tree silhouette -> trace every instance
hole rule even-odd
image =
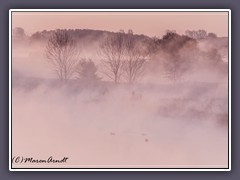
[[[124,54],[124,32],[120,31],[120,32],[112,34],[109,35],[100,46],[101,52],[100,50],[100,55],[102,59],[101,63],[102,71],[105,75],[116,83],[119,83],[122,73],[123,61],[122,61]]]
[[[78,57],[79,54],[76,45],[74,41],[68,33],[67,30],[57,30],[52,33],[52,34],[48,41],[48,43],[46,49],[46,55],[48,64],[49,64],[59,79],[64,82],[68,81],[72,76],[74,72],[76,64],[77,64],[78,60],[77,61]]]
[[[93,61],[91,59],[87,60],[83,59],[84,60],[79,61],[76,67],[76,76],[77,74],[76,78],[85,82],[86,83],[91,83],[99,81],[101,79],[97,76],[96,72],[97,74],[97,68]]]
[[[146,62],[146,58],[148,54],[148,49],[134,37],[133,32],[132,30],[129,30],[125,37],[124,42],[124,63],[123,67],[124,75],[127,81],[131,84],[137,80],[143,75],[145,62]]]
[[[174,33],[167,33],[167,34],[163,36],[161,43],[161,50],[164,52],[165,56],[163,63],[166,75],[170,80],[176,81],[181,78],[182,75],[187,71],[191,64],[192,60],[194,57],[192,56],[195,50],[196,52],[197,48],[197,41],[187,36],[181,35]],[[183,51],[187,51],[184,49],[187,49],[191,52],[183,53]],[[187,55],[190,57],[185,57],[185,55]]]

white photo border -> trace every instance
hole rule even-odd
[[[231,10],[229,9],[10,9],[9,12],[9,171],[231,171]],[[72,167],[66,168],[13,168],[12,165],[12,12],[228,12],[228,168],[70,168]]]

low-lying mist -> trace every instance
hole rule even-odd
[[[131,86],[122,83],[116,87],[108,83],[103,83],[88,87],[59,85],[43,82],[27,89],[23,86],[13,88],[13,155],[20,155],[25,157],[46,158],[50,156],[61,157],[65,156],[69,157],[68,165],[76,167],[104,167],[130,167],[136,167],[140,166],[149,167],[227,167],[228,153],[228,135],[227,88],[227,84],[197,83],[183,83],[156,85],[147,84]]]

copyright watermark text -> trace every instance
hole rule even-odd
[[[24,164],[29,163],[34,164],[38,164],[42,163],[42,164],[46,163],[51,164],[56,164],[67,163],[68,157],[64,157],[60,159],[56,159],[51,156],[45,159],[38,159],[31,157],[15,156],[12,159],[12,164]]]

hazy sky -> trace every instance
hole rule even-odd
[[[193,30],[204,29],[209,32],[213,32],[220,36],[228,36],[228,12],[12,12],[12,28],[19,27],[24,28],[27,34],[30,35],[36,31],[60,29],[62,28],[71,29],[93,29],[113,31],[118,31],[121,29],[126,30],[131,29],[137,34],[144,34],[150,36],[162,36],[168,28],[170,30],[175,30],[182,35],[187,29]]]

